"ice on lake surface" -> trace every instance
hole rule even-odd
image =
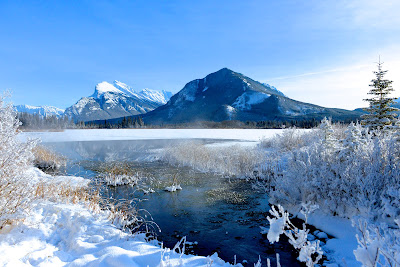
[[[243,180],[226,178],[217,174],[200,172],[187,167],[173,166],[159,160],[163,148],[170,146],[176,146],[188,140],[179,139],[175,140],[140,140],[57,142],[45,144],[69,159],[65,171],[69,174],[92,178],[97,176],[102,167],[118,162],[122,162],[143,178],[139,184],[133,187],[129,185],[110,187],[104,195],[116,199],[131,199],[136,198],[140,200],[137,207],[146,211],[142,215],[149,213],[161,230],[157,235],[157,239],[163,242],[164,246],[172,248],[182,237],[186,235],[188,242],[197,242],[186,248],[187,252],[202,255],[210,255],[216,252],[224,260],[232,262],[236,254],[237,262],[246,260],[250,263],[257,261],[260,254],[263,263],[268,258],[275,259],[275,254],[279,252],[283,266],[298,266],[297,262],[291,248],[286,242],[270,245],[267,239],[260,234],[260,226],[267,223],[266,217],[268,209],[266,195],[252,190],[251,184]],[[176,180],[183,189],[175,192],[168,192],[164,190],[166,186],[170,186]],[[195,142],[212,145],[218,142],[228,142],[232,140],[223,140],[203,139]],[[153,189],[155,193],[145,194],[141,189]]]

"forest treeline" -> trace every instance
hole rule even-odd
[[[294,127],[308,129],[317,127],[321,120],[314,118],[309,119],[287,120],[246,121],[245,122],[234,120],[217,122],[211,121],[202,121],[174,124],[164,124],[156,125],[146,124],[140,116],[136,117],[125,117],[118,121],[112,120],[102,120],[91,122],[75,122],[66,116],[56,117],[58,116],[43,116],[38,114],[22,113],[18,113],[18,119],[22,124],[20,128],[22,130],[52,130],[75,129],[134,129],[143,128],[154,129],[171,128],[175,129],[196,128],[215,128],[220,129],[229,128],[252,129],[278,129]],[[347,124],[357,119],[347,119],[345,120],[334,120],[332,121]]]

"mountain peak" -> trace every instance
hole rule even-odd
[[[225,74],[223,75],[231,73],[236,73],[230,69],[226,67],[225,67],[211,74]]]
[[[115,87],[115,86],[105,81],[98,83],[95,87],[95,91],[93,95],[91,95],[95,98],[100,98],[103,94],[112,92],[113,93],[122,94],[123,92]]]
[[[223,68],[219,71],[223,71],[234,72],[232,70],[226,67]]]
[[[143,114],[156,108],[166,103],[171,96],[171,93],[163,91],[159,91],[145,88],[141,91],[136,91],[131,87],[121,81],[115,80],[111,83],[104,81],[97,84],[94,92],[91,96],[82,98],[77,102],[66,110],[66,115],[72,118],[76,121],[81,121],[100,120],[132,115]]]

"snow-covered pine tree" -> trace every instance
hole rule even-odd
[[[383,62],[378,61],[378,71],[374,71],[376,78],[372,80],[369,86],[373,88],[367,93],[373,96],[364,100],[369,102],[369,108],[364,109],[369,113],[362,116],[363,120],[361,121],[362,125],[366,126],[371,130],[382,130],[390,128],[396,121],[396,116],[395,111],[398,111],[399,109],[392,107],[393,102],[396,98],[389,97],[389,94],[394,90],[391,84],[394,81],[383,79],[388,70],[382,70],[382,66]]]

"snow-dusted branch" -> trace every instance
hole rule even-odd
[[[270,224],[270,226],[267,237],[271,243],[278,242],[281,234],[283,234],[287,236],[291,245],[299,251],[299,261],[304,262],[308,266],[313,266],[319,262],[322,258],[323,252],[319,244],[319,240],[315,241],[308,241],[307,236],[309,232],[306,228],[306,224],[303,224],[303,229],[299,229],[290,221],[288,212],[286,212],[282,206],[278,205],[276,210],[274,205],[269,212],[273,217],[267,217]],[[307,211],[303,211],[308,214],[308,212],[317,207],[310,204],[303,205],[308,208]]]

